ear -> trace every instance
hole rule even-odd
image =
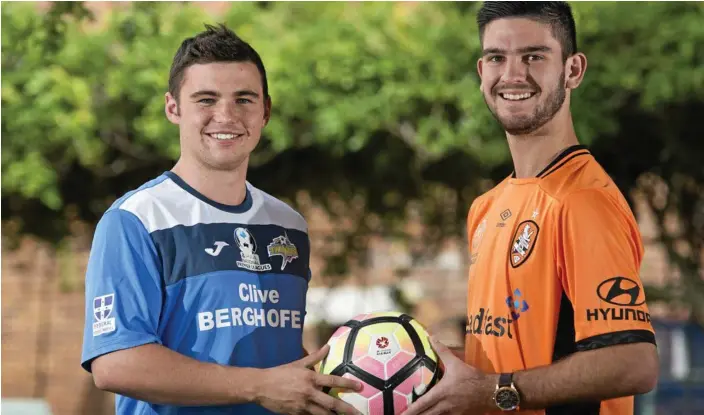
[[[176,99],[168,91],[165,95],[165,113],[168,120],[172,123],[177,125],[180,124],[180,116],[179,105]]]
[[[480,82],[479,89],[483,92],[482,88],[483,82],[482,84],[483,66],[483,62],[482,58],[479,58],[477,62],[477,71],[480,78]]]
[[[565,87],[569,89],[576,89],[581,84],[587,68],[587,59],[585,54],[578,52],[568,58],[565,64],[565,68],[566,78]]]
[[[265,127],[268,123],[270,119],[271,115],[272,101],[270,96],[267,96],[265,100],[264,107],[265,112],[264,113],[264,125]]]

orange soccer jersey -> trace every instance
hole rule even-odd
[[[508,178],[472,203],[468,217],[468,231],[471,262],[468,284],[468,320],[465,351],[466,362],[488,373],[512,372],[547,365],[573,353],[618,344],[655,341],[639,273],[643,250],[641,239],[633,214],[619,190],[584,146],[573,146],[565,151],[536,177],[524,179]],[[530,412],[534,414],[587,414],[618,415],[633,414],[633,397],[565,406]]]

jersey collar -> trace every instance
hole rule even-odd
[[[540,172],[534,178],[544,178],[561,167],[573,158],[585,154],[589,154],[588,148],[584,145],[579,144],[568,147],[564,150]],[[516,179],[515,169],[511,174],[510,179]]]
[[[192,195],[204,202],[218,209],[232,213],[243,213],[247,211],[252,207],[253,201],[249,186],[246,186],[246,193],[244,201],[238,205],[227,205],[211,200],[186,183],[182,178],[172,171],[166,171],[164,174],[180,187]]]

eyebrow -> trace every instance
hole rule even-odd
[[[516,52],[519,54],[539,52],[551,52],[552,50],[550,47],[542,45],[538,46],[529,46],[517,49]],[[488,48],[483,50],[482,56],[485,56],[489,54],[507,54],[506,50],[498,48]]]
[[[257,92],[250,90],[242,90],[235,92],[235,94],[234,95],[238,97],[247,96],[255,98],[259,98],[259,94]]]
[[[196,98],[202,96],[211,96],[220,97],[221,95],[219,92],[211,90],[200,90],[191,94],[189,98]],[[245,89],[246,90],[241,90],[237,91],[232,95],[239,97],[247,96],[255,98],[259,98],[259,94],[254,91]]]

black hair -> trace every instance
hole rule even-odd
[[[563,61],[577,52],[576,29],[571,8],[567,2],[556,1],[552,2],[506,1],[490,1],[484,2],[477,15],[477,23],[479,30],[480,42],[483,42],[484,31],[487,25],[495,20],[503,18],[523,17],[547,24],[551,27],[553,35],[561,45]]]

